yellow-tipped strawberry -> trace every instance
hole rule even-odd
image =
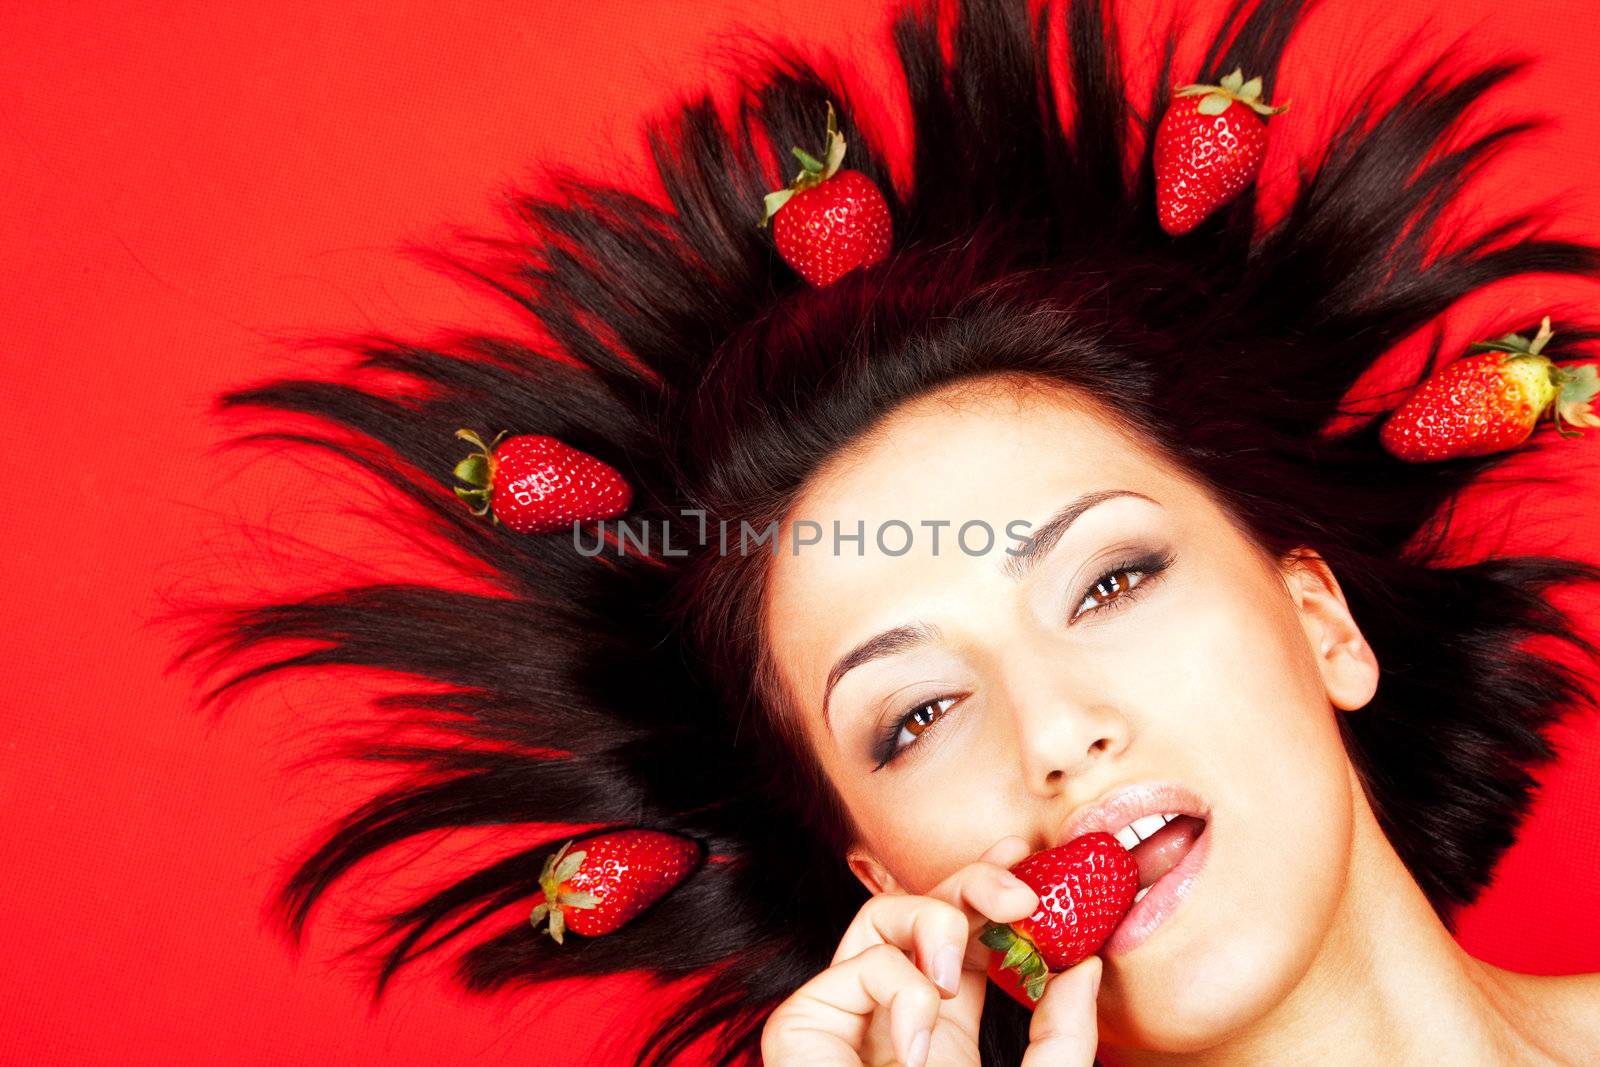
[[[1539,420],[1548,413],[1563,438],[1584,436],[1564,425],[1600,427],[1600,418],[1590,406],[1600,387],[1594,364],[1560,368],[1541,352],[1553,335],[1547,315],[1532,340],[1513,333],[1469,346],[1469,354],[1437,370],[1386,420],[1379,433],[1380,443],[1390,454],[1408,462],[1429,462],[1489,454],[1517,447],[1529,438]]]

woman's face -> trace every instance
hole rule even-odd
[[[922,893],[1009,834],[1040,850],[1067,840],[1069,819],[1126,786],[1177,782],[1204,803],[1207,850],[1187,897],[1139,944],[1107,955],[1100,1010],[1103,1040],[1172,1051],[1201,1048],[1259,1017],[1289,994],[1332,927],[1351,856],[1353,803],[1359,787],[1337,733],[1336,709],[1365,705],[1376,686],[1376,665],[1321,563],[1279,566],[1244,537],[1205,493],[1059,388],[1016,391],[991,378],[984,388],[958,384],[901,407],[854,453],[820,469],[786,520],[771,577],[764,623],[772,657],[806,735],[858,828],[850,866],[871,889]],[[1084,494],[1108,494],[1023,559],[1006,554]],[[839,660],[878,634],[910,628],[840,674]],[[955,535],[970,520],[983,520],[996,534],[987,554],[982,526],[969,527],[963,549]],[[834,521],[846,537],[864,524],[864,539],[833,544]]]

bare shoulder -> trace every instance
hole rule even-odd
[[[1576,1065],[1594,1063],[1600,1051],[1600,973],[1551,976],[1516,975],[1518,997],[1529,1007],[1529,1016],[1542,1022],[1540,1037],[1546,1048],[1563,1062]]]

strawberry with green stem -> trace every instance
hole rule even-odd
[[[803,166],[787,188],[766,194],[760,227],[771,221],[774,241],[780,256],[813,286],[824,286],[856,268],[883,261],[892,245],[892,220],[886,200],[874,181],[857,170],[840,170],[847,144],[839,132],[834,106],[829,102],[826,140],[822,161],[796,146],[790,150]]]
[[[544,533],[569,528],[574,521],[603,519],[623,514],[632,502],[632,489],[620,473],[597,458],[580,451],[551,436],[534,434],[509,436],[504,431],[487,444],[474,430],[460,429],[455,436],[475,446],[475,451],[457,464],[452,473],[464,484],[453,491],[480,516],[489,515],[492,521],[520,533]]]
[[[1392,455],[1408,462],[1428,462],[1495,453],[1519,446],[1531,436],[1538,422],[1548,414],[1561,437],[1582,437],[1582,433],[1565,426],[1600,427],[1600,416],[1590,407],[1600,387],[1594,364],[1559,367],[1541,352],[1554,335],[1547,315],[1532,339],[1511,332],[1493,341],[1472,343],[1466,355],[1435,370],[1385,421],[1379,431],[1380,444]]]
[[[570,851],[576,842],[569,840],[545,860],[540,876],[540,888],[530,915],[531,924],[563,945],[566,931],[594,937],[617,930],[687,877],[698,864],[702,853],[697,842],[678,835],[657,831],[628,829],[608,832],[585,840],[580,851]]]
[[[997,954],[991,960],[990,975],[1014,997],[1020,987],[1030,1001],[1039,1001],[1049,974],[1068,969],[1098,951],[1130,909],[1139,890],[1139,864],[1113,835],[1103,832],[1091,832],[1051,849],[1035,853],[1009,868],[1013,874],[1036,891],[1040,903],[1032,916],[1006,924],[988,923],[979,939]]]
[[[1239,67],[1215,84],[1196,83],[1179,86],[1156,131],[1153,152],[1158,220],[1168,234],[1177,236],[1195,228],[1206,217],[1241,194],[1257,176],[1264,162],[1268,133],[1262,118],[1283,112],[1289,105],[1271,106],[1259,99],[1264,85],[1259,75],[1246,81]]]

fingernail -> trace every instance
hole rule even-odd
[[[1036,897],[1035,891],[1018,877],[1008,872],[1004,872],[1001,876],[1000,885],[1002,891],[1021,897],[1025,894]]]
[[[957,992],[963,953],[960,947],[953,945],[947,945],[938,950],[933,963],[933,979],[938,986],[953,994]]]
[[[931,1030],[924,1029],[919,1031],[912,1040],[908,1054],[908,1067],[925,1067],[931,1040]]]

